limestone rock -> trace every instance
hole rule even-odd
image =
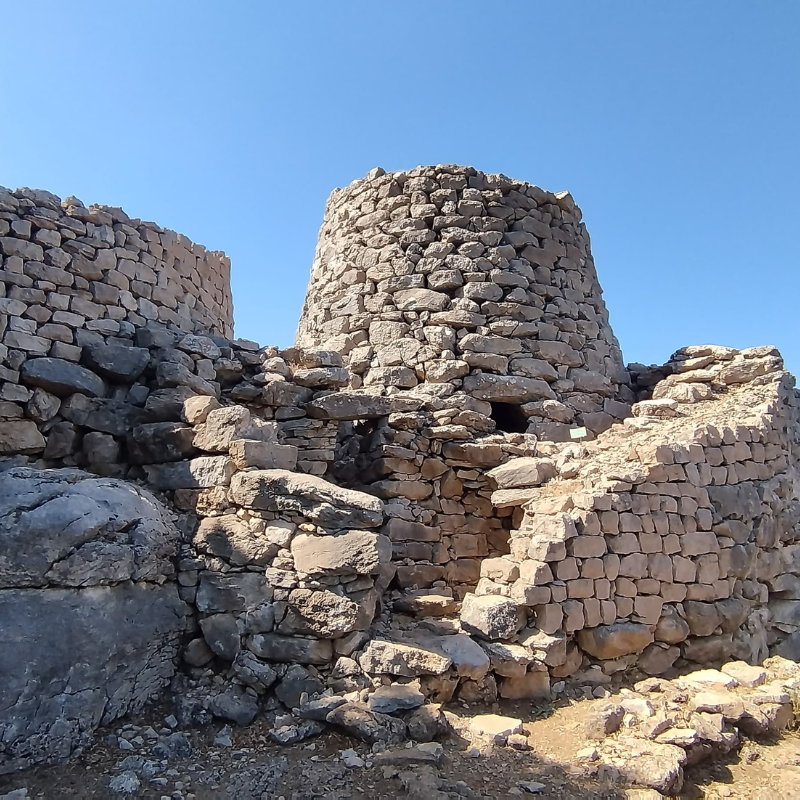
[[[352,600],[324,590],[294,589],[289,596],[286,616],[277,628],[279,633],[317,636],[321,638],[332,639],[341,637],[357,628],[360,620],[360,606]]]
[[[463,627],[468,631],[491,641],[513,638],[522,625],[523,621],[522,612],[517,604],[506,598],[494,596],[478,596],[470,593],[463,600],[460,617]]]
[[[334,535],[320,536],[302,533],[295,536],[291,543],[291,551],[297,571],[305,574],[334,576],[375,574],[391,560],[391,544],[385,536],[368,531],[350,530]]]
[[[0,425],[0,455],[11,455],[18,454],[31,455],[45,450],[46,442],[34,421],[22,419],[3,419]]]
[[[521,719],[506,717],[495,714],[480,714],[472,717],[469,722],[468,731],[474,737],[481,739],[487,739],[497,744],[504,744],[509,735],[523,732],[523,725]]]
[[[634,653],[640,652],[653,641],[653,633],[649,627],[638,623],[622,622],[585,629],[578,632],[578,642],[581,648],[592,656],[602,659],[613,659]]]
[[[407,736],[406,726],[403,721],[387,715],[377,713],[357,704],[348,702],[333,709],[326,717],[326,721],[341,728],[350,735],[360,739],[370,744],[381,742],[388,744],[400,744]]]
[[[321,665],[326,664],[331,660],[333,652],[331,640],[285,636],[269,633],[253,635],[247,644],[248,648],[258,656],[269,661],[277,662]]]
[[[233,501],[247,508],[270,509],[299,512],[322,525],[333,528],[375,527],[381,524],[383,517],[383,504],[379,499],[361,492],[341,488],[318,477],[288,472],[284,470],[257,470],[237,473],[232,479],[230,492]]]
[[[383,714],[392,714],[399,711],[410,710],[422,705],[425,698],[419,689],[419,684],[396,684],[378,687],[368,698],[368,706],[371,711]]]
[[[420,647],[382,639],[373,638],[358,657],[358,663],[367,674],[386,674],[404,677],[417,677],[423,675],[441,675],[453,664],[451,659],[439,653]]]

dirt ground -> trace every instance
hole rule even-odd
[[[187,732],[194,752],[189,757],[169,759],[164,765],[151,755],[158,771],[151,779],[143,778],[135,797],[157,800],[211,800],[215,798],[270,800],[303,800],[310,798],[373,800],[400,796],[430,799],[450,797],[495,798],[541,797],[556,800],[583,798],[594,800],[655,800],[660,794],[614,784],[600,769],[577,762],[576,753],[588,744],[582,730],[588,702],[563,702],[557,705],[502,704],[498,709],[451,707],[452,712],[465,716],[493,711],[523,718],[530,751],[493,746],[478,747],[458,737],[444,743],[445,758],[440,766],[408,765],[384,766],[372,764],[372,748],[334,732],[291,746],[275,745],[268,740],[269,718],[262,718],[247,728],[232,728],[228,747],[220,722]],[[726,757],[687,768],[681,800],[736,798],[751,800],[780,800],[800,797],[800,736],[793,731],[776,741],[746,741]],[[0,777],[0,794],[27,788],[27,797],[45,800],[119,798],[109,790],[109,780],[126,770],[125,758],[148,758],[148,743],[121,751],[118,735],[129,724],[142,731],[151,725],[155,733],[172,733],[164,724],[169,708],[155,708],[138,720],[125,720],[97,733],[97,744],[65,766],[47,767]],[[339,755],[352,748],[365,763],[363,767],[347,767]],[[222,731],[224,745],[217,735]]]

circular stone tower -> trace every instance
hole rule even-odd
[[[353,373],[353,387],[390,394],[408,389],[439,394],[459,392],[492,404],[492,414],[501,430],[533,432],[546,439],[569,440],[569,428],[583,426],[596,433],[628,414],[626,377],[619,345],[611,330],[581,213],[568,192],[553,194],[533,185],[462,166],[440,165],[387,174],[379,168],[329,197],[297,335],[297,345],[326,347],[340,352]]]

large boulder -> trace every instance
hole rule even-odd
[[[231,482],[230,495],[232,501],[247,508],[299,512],[323,526],[336,529],[379,526],[383,520],[383,504],[381,500],[365,493],[342,488],[316,476],[275,469],[239,472],[234,475]]]
[[[31,386],[39,387],[59,397],[64,397],[77,393],[83,394],[91,397],[101,397],[105,395],[106,389],[104,381],[92,371],[72,362],[61,359],[49,358],[30,359],[23,364],[21,370],[21,377],[24,383]]]
[[[64,761],[75,749],[88,745],[97,726],[138,711],[166,685],[173,674],[182,632],[187,628],[187,608],[178,595],[170,559],[175,555],[179,536],[166,511],[151,493],[122,481],[96,477],[74,469],[41,471],[21,466],[0,473],[0,732],[0,775],[39,763]]]

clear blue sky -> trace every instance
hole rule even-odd
[[[800,212],[800,2],[782,1],[559,2],[447,0],[267,1],[7,2],[0,4],[0,57],[4,76],[0,93],[0,186],[26,185],[122,207],[131,215],[154,220],[232,257],[236,334],[265,343],[288,344],[293,338],[327,195],[378,165],[392,171],[430,163],[463,163],[573,194],[584,213],[612,322],[628,361],[662,362],[679,345],[710,342],[741,347],[774,342],[795,374],[800,370],[798,237]]]

